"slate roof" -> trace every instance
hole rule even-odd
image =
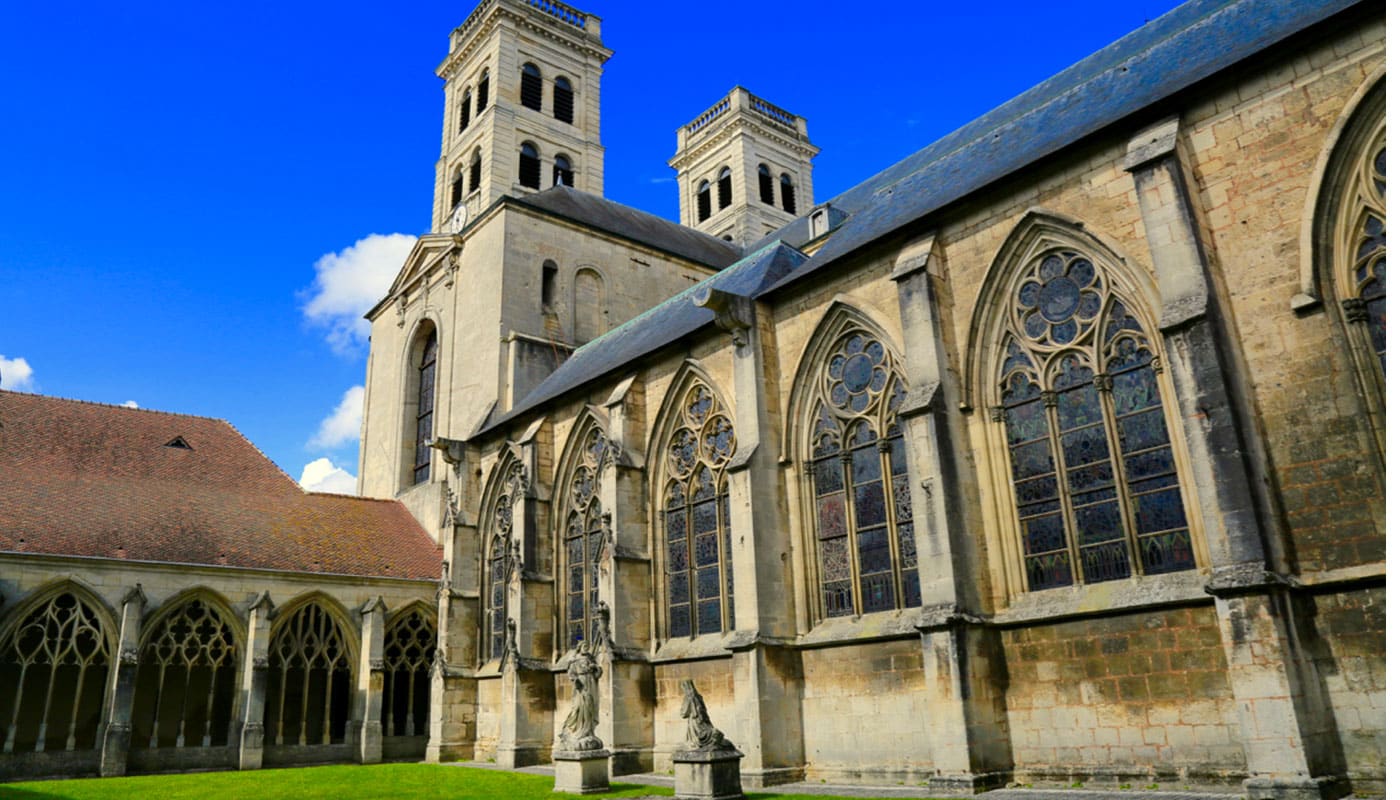
[[[1180,6],[829,201],[850,216],[810,261],[764,291],[766,295],[799,281],[853,251],[988,186],[1111,125],[1167,99],[1365,0],[1196,0]],[[801,244],[807,239],[807,220],[801,217],[768,237]]]
[[[441,550],[400,503],[305,492],[231,425],[223,420],[0,391],[0,551],[367,576],[434,580],[440,575]],[[178,437],[188,448],[166,446]]]
[[[506,415],[491,421],[471,438],[476,438],[514,419],[518,419],[551,400],[659,350],[713,323],[713,311],[694,305],[694,298],[708,287],[749,298],[788,274],[807,258],[804,254],[783,242],[774,242],[729,267],[581,346],[558,368]]]
[[[717,269],[730,265],[742,255],[742,247],[719,238],[610,200],[569,187],[559,185],[542,192],[509,200],[618,235]]]

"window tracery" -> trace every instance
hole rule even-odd
[[[0,719],[7,723],[3,753],[88,750],[95,747],[103,694],[113,655],[98,612],[71,591],[59,593],[27,614],[9,635],[0,650]]]
[[[236,639],[231,625],[207,600],[193,599],[160,620],[142,651],[134,700],[133,721],[133,745],[150,747],[222,746],[228,744],[238,670]]]
[[[492,519],[493,532],[488,544],[487,565],[486,623],[484,628],[487,636],[487,659],[497,659],[504,655],[506,607],[506,585],[508,578],[508,553],[513,525],[513,506],[508,490],[498,497],[493,508]],[[509,477],[504,483],[509,484]]]
[[[1163,406],[1161,363],[1143,324],[1103,270],[1079,250],[1059,246],[1034,257],[1015,280],[1010,323],[1004,332],[997,366],[999,401],[992,418],[1004,424],[1026,584],[1030,590],[1192,569],[1195,563],[1175,458]]]
[[[273,636],[269,652],[270,663],[265,726],[275,744],[337,744],[344,742],[349,709],[352,652],[347,643],[347,638],[331,614],[316,603],[308,603],[300,608],[280,626]]]
[[[904,382],[885,344],[867,330],[857,328],[843,333],[823,358],[820,384],[810,427],[807,467],[815,503],[816,553],[823,615],[833,617],[921,605],[904,439],[894,414],[905,398]]]
[[[1382,117],[1379,127],[1369,133],[1366,143],[1349,177],[1341,211],[1337,219],[1338,252],[1335,257],[1336,270],[1344,316],[1360,350],[1369,350],[1381,377],[1380,386],[1384,390],[1386,316],[1386,214],[1385,199],[1386,177],[1386,150],[1384,121]]]
[[[698,383],[687,392],[664,453],[666,483],[663,492],[663,518],[668,631],[672,638],[720,632],[734,627],[733,588],[728,487],[725,469],[736,447],[733,425],[709,387]]]
[[[565,648],[572,648],[581,643],[592,644],[598,598],[597,567],[604,540],[605,521],[598,493],[599,471],[609,443],[601,428],[591,422],[591,429],[584,435],[582,450],[569,480],[563,542],[565,552],[564,565]]]
[[[384,635],[384,686],[382,700],[382,730],[385,737],[422,735],[426,733],[430,699],[430,669],[437,642],[436,630],[431,620],[419,610],[414,609],[397,617],[387,628]]]

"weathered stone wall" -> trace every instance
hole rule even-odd
[[[1338,743],[1357,792],[1383,792],[1385,776],[1385,703],[1386,693],[1385,612],[1385,590],[1379,587],[1317,596],[1311,604],[1315,616],[1300,615],[1300,635],[1314,647],[1315,663],[1326,687],[1325,698],[1337,723]]]
[[[918,639],[910,639],[806,649],[801,652],[804,678],[802,713],[809,780],[851,781],[877,783],[913,783],[926,779],[933,766],[923,664]]]
[[[478,705],[476,715],[477,723],[474,760],[492,762],[496,761],[496,749],[501,732],[502,696],[503,682],[499,675],[494,675],[477,679],[478,695]]]
[[[1026,782],[1056,780],[1170,781],[1181,777],[1189,782],[1242,778],[1245,763],[1238,742],[1238,724],[1214,607],[1204,606],[1012,628],[1003,633],[1009,681],[1005,698],[1019,777]]]

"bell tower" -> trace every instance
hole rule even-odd
[[[602,66],[613,53],[601,44],[599,18],[553,0],[483,0],[463,23],[451,33],[448,55],[437,68],[437,75],[445,81],[441,157],[437,163],[432,228],[435,233],[456,233],[502,195],[521,196],[562,183],[596,195],[603,192],[603,149],[599,135],[600,113],[599,92]]]
[[[743,87],[735,87],[722,99],[677,132],[677,151],[668,164],[677,171],[682,224],[742,245],[750,245],[794,219],[813,205],[812,160],[819,151],[808,139],[806,120],[755,96]]]

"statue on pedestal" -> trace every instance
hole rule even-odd
[[[703,699],[690,678],[682,680],[683,700],[681,715],[687,721],[686,738],[686,746],[692,750],[731,750],[735,748],[711,722]]]
[[[564,721],[558,737],[560,749],[576,751],[602,749],[603,743],[594,733],[599,720],[598,703],[598,680],[602,672],[590,648],[581,644],[569,661],[567,673],[573,688],[570,710]]]

